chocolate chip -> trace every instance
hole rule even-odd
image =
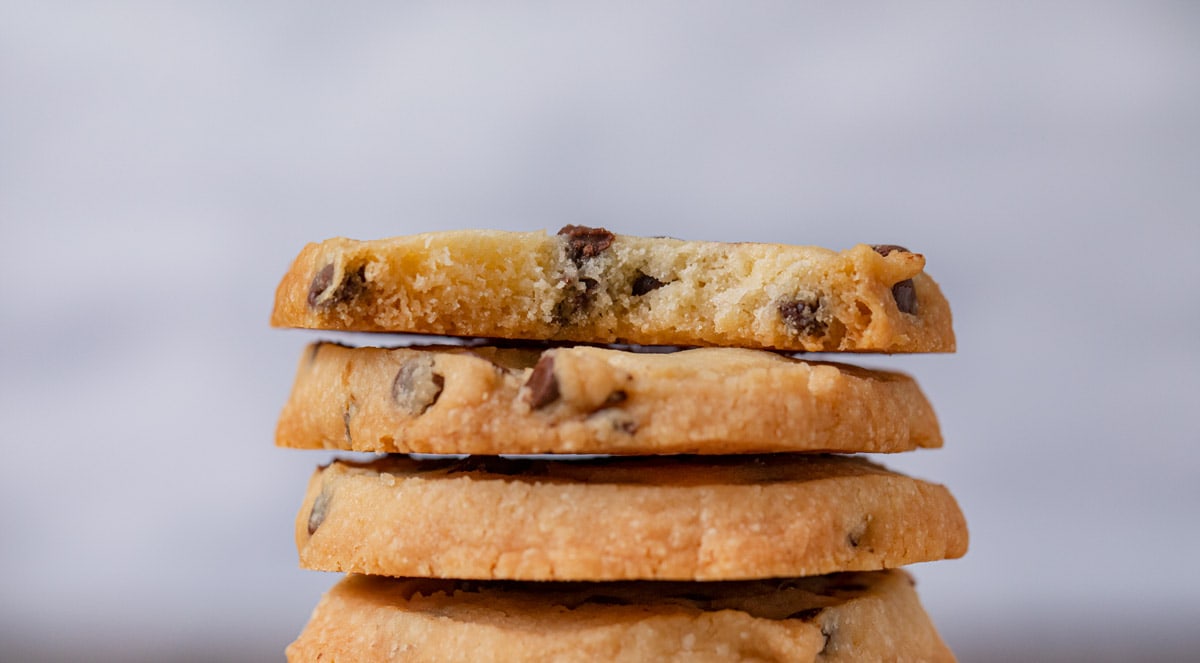
[[[912,279],[906,279],[893,285],[892,290],[893,296],[900,311],[910,314],[918,314],[918,303]],[[897,245],[885,244],[883,245],[871,245],[873,250],[885,257],[894,252],[912,253],[907,248]]]
[[[811,621],[825,609],[820,607],[802,610],[794,613],[787,616],[787,619],[798,619],[804,621]]]
[[[412,416],[420,416],[436,403],[442,392],[445,383],[444,376],[433,370],[434,358],[428,355],[420,355],[405,362],[398,371],[392,385],[392,398],[395,404]]]
[[[906,279],[893,285],[892,292],[894,298],[900,311],[904,313],[915,314],[918,312],[918,302],[915,291],[915,287],[912,279]]]
[[[601,284],[593,277],[580,277],[578,273],[568,269],[562,275],[562,293],[554,309],[553,316],[556,323],[563,326],[580,322],[586,318],[592,306],[592,301]],[[563,226],[559,233],[563,238],[563,250],[566,256],[577,269],[582,268],[585,262],[596,257],[609,248],[616,237],[608,230],[573,225]]]
[[[894,252],[901,252],[910,253],[912,252],[902,246],[890,244],[881,244],[879,245],[872,245],[871,248],[881,255],[885,257]]]
[[[328,289],[332,282],[335,270],[335,266],[331,263],[326,265],[317,273],[312,281],[308,295],[307,300],[309,307],[317,307],[319,296]]]
[[[792,330],[802,335],[809,336],[820,336],[824,334],[828,325],[818,317],[820,310],[820,301],[818,297],[809,296],[781,302],[778,305],[778,309],[786,325]]]
[[[602,228],[592,228],[584,226],[567,225],[558,231],[558,235],[566,237],[566,247],[567,255],[577,267],[582,265],[585,260],[594,258],[609,248],[615,237],[610,231]]]
[[[667,284],[654,277],[638,271],[632,283],[631,292],[633,296],[642,296]]]
[[[554,373],[554,360],[551,354],[543,354],[535,366],[525,385],[528,389],[525,395],[526,400],[532,409],[539,409],[559,399],[560,395],[557,379]]]
[[[335,264],[331,263],[324,266],[313,278],[307,298],[308,305],[312,308],[328,308],[340,303],[348,301],[358,296],[365,288],[365,266],[361,266],[355,270],[346,270],[340,283],[333,284],[336,271]]]
[[[323,522],[326,516],[332,497],[332,491],[324,487],[314,502],[308,519],[307,528],[309,536],[313,535]]]
[[[561,298],[555,308],[554,316],[557,323],[564,325],[579,321],[586,317],[599,283],[594,279],[585,277],[573,282],[568,281]]]
[[[578,312],[586,309],[588,302],[588,298],[585,292],[574,290],[564,293],[563,297],[556,306],[554,312],[554,318],[556,323],[560,325],[565,325],[570,323],[579,316]]]

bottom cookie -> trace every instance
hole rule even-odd
[[[533,582],[394,579],[350,574],[324,595],[300,637],[286,649],[289,662],[482,661],[867,661],[955,661],[919,603],[910,575],[900,570],[836,574],[796,579],[720,582]]]

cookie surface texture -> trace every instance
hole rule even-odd
[[[942,445],[935,412],[913,379],[901,374],[828,363],[802,361],[763,351],[708,348],[661,354],[631,352],[590,347],[557,348],[543,351],[509,348],[351,348],[323,342],[309,347],[301,358],[293,390],[277,424],[276,442],[283,447],[398,453],[453,454],[610,454],[820,452],[895,452]]]
[[[938,662],[954,660],[920,604],[908,575],[902,570],[730,583],[520,583],[393,579],[350,575],[325,594],[306,627],[286,652],[291,663],[330,661],[390,662],[395,661],[680,661],[724,663],[732,661],[887,661]]]
[[[492,338],[690,346],[727,346],[801,351],[952,352],[955,347],[950,308],[935,282],[924,271],[925,257],[898,246],[861,245],[839,252],[816,247],[750,243],[722,243],[617,235],[602,229],[567,226],[558,233],[475,230],[440,232],[370,241],[337,238],[305,246],[278,286],[271,323],[277,326],[347,331],[399,332]]]
[[[426,460],[394,455],[368,463],[335,462],[315,472],[296,520],[295,536],[302,568],[392,576],[526,580],[724,580],[817,575],[842,571],[876,570],[964,555],[968,538],[964,517],[946,488],[898,474],[857,457],[787,454],[763,456],[695,456],[613,457],[572,461],[490,457]]]

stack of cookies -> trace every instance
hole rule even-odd
[[[442,345],[389,348],[316,343],[305,351],[276,435],[281,447],[380,453],[370,461],[335,460],[312,475],[295,527],[302,567],[348,574],[321,601],[287,654],[290,661],[954,660],[921,607],[904,565],[962,556],[968,546],[965,520],[946,488],[892,472],[856,454],[902,452],[943,443],[932,408],[912,379],[901,374],[796,358],[796,352],[950,352],[955,348],[949,307],[917,254],[896,246],[857,246],[842,253],[811,247],[703,242],[615,235],[603,229],[568,226],[557,234],[461,230],[374,241],[335,239],[305,247],[278,288],[272,324],[313,329],[443,335]]]

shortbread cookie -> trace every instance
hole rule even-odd
[[[923,272],[925,257],[893,245],[859,246],[840,252],[813,247],[749,243],[735,244],[615,235],[607,230],[568,226],[552,237],[542,232],[453,231],[369,241],[338,238],[305,247],[277,288],[273,325],[333,330],[404,332],[475,337],[688,346],[725,346],[817,351],[947,352],[955,348],[949,306],[934,281]]]
[[[475,663],[513,661],[676,661],[724,663],[742,661],[794,663],[848,661],[941,662],[955,660],[920,604],[910,576],[902,571],[881,571],[793,579],[712,583],[539,583],[393,579],[353,575],[336,584],[322,599],[302,633],[286,650],[290,663],[355,661],[365,663],[412,661]]]
[[[275,440],[284,447],[443,454],[508,454],[575,453],[620,454],[785,452],[789,451],[894,452],[942,445],[934,411],[914,381],[905,375],[828,363],[806,362],[763,351],[705,348],[666,354],[636,353],[592,347],[557,348],[544,351],[514,348],[351,348],[323,342],[310,347],[302,357],[292,394],[281,415]]]
[[[315,472],[295,524],[300,563],[308,569],[394,576],[529,580],[724,580],[815,575],[843,571],[873,570],[960,556],[967,550],[967,525],[954,499],[944,487],[896,474],[858,457],[788,454],[754,456],[677,456],[596,458],[584,460],[516,459],[483,456],[421,460],[395,455],[367,463],[336,462]]]

